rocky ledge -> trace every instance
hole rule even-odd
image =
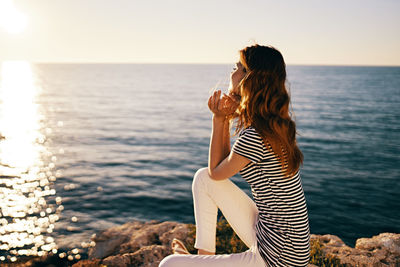
[[[400,267],[400,234],[390,233],[382,233],[378,235],[368,238],[360,238],[356,240],[355,248],[349,247],[337,236],[328,234],[324,235],[311,235],[311,239],[318,240],[324,254],[329,257],[334,257],[340,260],[340,263],[345,266],[357,266],[379,267],[381,266]]]
[[[103,265],[110,266],[157,266],[164,257],[172,253],[170,246],[172,239],[176,238],[190,242],[195,242],[187,238],[190,231],[190,225],[171,221],[161,222],[154,221],[144,222],[135,221],[126,223],[120,226],[113,227],[105,230],[97,234],[93,235],[92,240],[97,244],[88,251],[89,260],[82,260],[74,264],[73,267],[88,266],[99,266]]]
[[[170,246],[171,241],[174,237],[183,240],[188,247],[189,251],[193,249],[194,238],[193,231],[193,225],[169,221],[163,222],[154,221],[142,222],[135,221],[107,229],[97,234],[93,235],[92,240],[97,244],[89,250],[89,259],[79,261],[72,266],[74,267],[89,266],[158,266],[159,262],[166,256],[172,253]],[[338,236],[328,234],[324,235],[311,234],[312,252],[312,259],[314,264],[320,265],[326,259],[317,259],[318,253],[322,253],[323,257],[327,258],[330,266],[400,266],[400,234],[390,233],[382,233],[371,238],[361,238],[356,241],[355,248],[348,247]],[[316,266],[311,263],[310,266]]]

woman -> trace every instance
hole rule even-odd
[[[281,53],[273,47],[254,45],[240,50],[240,59],[231,75],[231,83],[229,95],[217,91],[209,98],[208,105],[213,114],[208,166],[197,171],[192,184],[196,225],[196,241],[194,247],[198,249],[198,255],[189,255],[182,242],[175,239],[172,243],[174,254],[163,259],[159,266],[208,266],[307,266],[310,254],[310,234],[307,208],[299,171],[304,157],[297,145],[295,124],[291,118],[289,110],[290,99],[285,86],[286,76],[286,66]],[[241,240],[250,248],[246,252],[232,254],[215,255],[215,245],[216,223],[218,207]],[[229,179],[238,172],[250,185],[254,201]],[[233,119],[237,119],[236,133],[240,133],[231,150],[229,126]]]

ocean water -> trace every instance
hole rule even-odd
[[[133,220],[171,220],[194,224],[191,182],[196,170],[207,165],[208,149],[211,127],[211,114],[208,110],[207,103],[210,90],[219,81],[228,77],[233,65],[137,64],[31,64],[27,62],[3,63],[0,78],[0,197],[1,201],[0,238],[0,261],[18,255],[39,255],[45,251],[69,251],[76,247],[84,257],[91,235],[101,230]],[[299,135],[298,140],[305,159],[301,172],[309,213],[311,234],[335,234],[353,247],[357,238],[368,237],[384,232],[400,232],[400,86],[400,67],[312,66],[289,66],[287,70],[293,110]],[[230,178],[251,196],[250,188],[240,175]]]

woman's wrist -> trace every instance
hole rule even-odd
[[[223,115],[216,115],[214,113],[212,119],[215,121],[224,123],[222,122],[225,122],[227,120],[227,116]]]

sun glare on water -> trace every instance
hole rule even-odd
[[[12,0],[0,0],[0,27],[4,29],[7,32],[13,34],[17,34],[22,32],[26,29],[28,22],[28,20],[26,16],[15,8],[14,4]]]
[[[6,61],[1,63],[0,74],[0,267],[4,261],[11,262],[16,261],[19,256],[42,256],[48,253],[57,253],[58,247],[52,234],[60,214],[63,209],[61,197],[56,196],[56,192],[53,187],[58,175],[55,165],[56,158],[50,151],[48,147],[50,142],[51,128],[44,128],[46,119],[38,99],[42,89],[38,85],[36,75],[31,64],[25,61]]]

